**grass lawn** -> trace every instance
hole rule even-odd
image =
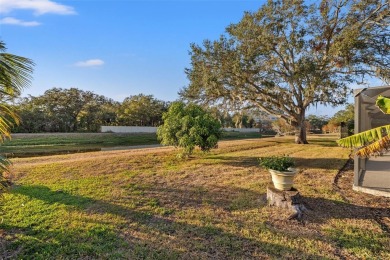
[[[334,178],[347,161],[349,151],[335,146],[334,139],[311,137],[309,145],[295,145],[290,137],[220,142],[219,148],[208,154],[198,152],[186,162],[176,158],[174,149],[169,147],[143,150],[115,151],[13,159],[13,186],[10,193],[6,194],[2,209],[3,217],[0,227],[0,255],[4,258],[35,259],[296,259],[390,259],[390,199],[363,194],[352,191],[352,170],[345,171],[334,185]],[[290,213],[268,206],[265,198],[266,188],[271,179],[269,173],[257,166],[257,157],[276,154],[288,154],[296,159],[299,170],[295,180],[295,185],[311,209],[302,222],[285,220]]]
[[[83,152],[99,151],[103,148],[145,145],[155,145],[159,144],[156,134],[152,133],[134,133],[130,134],[118,133],[43,133],[41,134],[14,134],[12,140],[8,140],[0,146],[0,154],[5,154],[9,157],[25,157],[60,154]],[[224,132],[222,139],[225,140],[233,140],[253,138],[260,138],[260,133],[253,133]]]

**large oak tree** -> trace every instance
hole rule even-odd
[[[269,1],[254,13],[246,13],[240,22],[227,27],[227,33],[215,41],[204,40],[203,46],[191,44],[191,67],[185,70],[191,83],[179,93],[184,99],[205,103],[240,105],[246,108],[255,107],[281,118],[296,128],[296,143],[307,143],[305,125],[305,112],[309,106],[317,104],[339,105],[345,102],[349,89],[349,84],[363,82],[365,77],[377,77],[383,80],[390,79],[389,14],[389,0],[324,0],[308,6],[302,0],[286,0],[282,1]]]

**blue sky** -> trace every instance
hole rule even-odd
[[[204,39],[214,40],[218,38],[229,24],[238,22],[246,11],[256,11],[266,0],[146,0],[142,1],[136,0],[0,0],[0,38],[6,43],[9,52],[33,59],[36,64],[32,86],[23,92],[24,97],[29,94],[36,96],[53,87],[66,88],[74,87],[86,90],[121,101],[126,97],[140,93],[153,95],[160,100],[172,101],[178,98],[177,92],[188,83],[183,69],[189,67],[190,57],[188,53],[191,43],[201,44]],[[333,115],[335,109],[319,106],[317,110],[311,108],[310,113]]]

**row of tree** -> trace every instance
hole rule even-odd
[[[148,126],[156,126],[161,123],[162,113],[166,111],[169,103],[157,99],[150,95],[144,95],[142,94],[128,97],[121,103],[106,97],[89,91],[85,91],[75,88],[66,89],[54,88],[46,91],[43,95],[37,97],[31,96],[20,99],[15,103],[15,108],[21,119],[21,123],[15,130],[15,132],[78,132],[82,131],[95,132],[99,130],[101,125],[125,125]]]
[[[168,110],[170,102],[163,101],[155,98],[151,95],[140,94],[127,97],[122,102],[118,102],[104,96],[96,94],[90,91],[86,91],[75,88],[66,89],[58,88],[53,88],[48,90],[42,95],[36,97],[30,96],[16,100],[14,104],[14,108],[20,116],[21,122],[14,130],[14,132],[34,133],[39,132],[95,132],[99,131],[102,125],[139,126],[158,126],[162,124],[162,114]],[[215,107],[208,110],[220,123],[224,127],[248,128],[257,127],[256,118],[256,113],[252,112],[242,111],[234,113],[223,111]]]

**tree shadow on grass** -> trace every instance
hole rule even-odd
[[[315,137],[308,135],[308,145],[317,145],[325,147],[337,147],[337,144],[335,140],[330,137],[321,138]],[[282,144],[291,143],[289,144],[294,143],[294,141],[293,139],[289,139],[277,140],[277,138],[276,138],[272,140],[275,143]],[[296,145],[300,145],[302,144],[298,144]]]
[[[266,197],[266,193],[260,193],[250,190],[236,187],[230,188],[223,186],[213,185],[203,186],[189,185],[181,187],[179,186],[162,186],[156,185],[145,189],[145,196],[159,198],[159,201],[164,205],[172,205],[176,208],[182,209],[187,208],[196,208],[202,205],[207,205],[213,208],[226,211],[245,210],[257,209],[267,205]]]
[[[236,210],[232,207],[235,197],[241,196],[245,199],[249,200],[260,199],[259,201],[252,203],[250,207],[243,206],[237,208],[240,210],[257,208],[265,206],[264,198],[265,194],[241,188],[228,188],[215,186],[207,189],[202,186],[188,186],[180,188],[176,187],[161,187],[157,186],[146,187],[144,196],[148,196],[152,195],[157,198],[161,198],[162,203],[167,202],[177,202],[178,207],[195,207],[204,203],[212,205],[225,210]],[[12,193],[24,195],[34,199],[42,200],[50,204],[58,203],[70,206],[75,209],[87,210],[93,213],[110,213],[115,215],[133,218],[136,220],[153,218],[153,214],[147,211],[143,212],[120,205],[72,194],[61,190],[54,191],[45,186],[37,185],[23,185],[14,187]],[[311,211],[310,215],[315,216],[312,220],[325,221],[331,218],[342,219],[346,218],[359,219],[371,219],[377,216],[386,217],[390,217],[390,208],[366,207],[338,201],[321,198],[306,197],[302,193],[304,202],[306,203]]]
[[[318,169],[335,170],[339,170],[348,160],[349,159],[331,158],[304,158],[298,157],[296,158],[295,159],[297,168],[307,168]]]
[[[330,169],[337,170],[346,163],[348,159],[330,158],[309,158],[293,157],[295,160],[297,168],[302,168],[325,169]],[[206,158],[206,160],[217,160],[221,163],[225,165],[229,165],[230,166],[243,168],[248,167],[253,167],[257,166],[260,167],[258,158],[262,156],[257,157],[239,156],[212,156],[214,157]]]
[[[180,252],[172,248],[168,249],[151,244],[146,245],[144,240],[134,237],[126,238],[115,230],[105,226],[101,223],[95,223],[95,225],[88,224],[88,228],[78,227],[51,227],[47,229],[37,227],[0,224],[0,228],[6,229],[8,234],[7,240],[0,241],[5,245],[0,250],[0,255],[8,259],[146,259],[177,259],[180,254]]]
[[[127,224],[121,224],[113,227],[96,218],[82,221],[91,221],[91,223],[76,227],[72,226],[64,227],[56,225],[47,227],[39,225],[35,226],[1,225],[13,234],[21,233],[29,237],[18,241],[18,236],[15,237],[16,241],[12,247],[22,247],[21,251],[18,256],[22,258],[32,256],[43,257],[47,256],[54,257],[91,257],[112,258],[110,252],[116,252],[116,258],[157,259],[174,259],[178,258],[195,259],[203,258],[214,259],[222,259],[245,258],[250,259],[289,256],[310,259],[322,257],[299,248],[286,246],[276,242],[266,242],[244,237],[240,234],[229,233],[216,225],[212,222],[200,224],[191,224],[186,222],[174,221],[141,209],[132,209],[107,202],[70,194],[64,191],[52,191],[47,186],[36,186],[19,186],[14,189],[13,193],[24,195],[36,199],[44,201],[50,204],[57,203],[71,206],[71,210],[82,211],[93,214],[114,214],[124,219]],[[161,193],[184,193],[184,190],[165,190]],[[168,195],[170,199],[180,200],[181,194],[173,196]],[[134,232],[145,234],[140,236],[133,236]],[[264,229],[258,232],[268,232]],[[260,225],[261,229],[267,227]]]
[[[31,198],[39,199],[48,203],[55,203],[57,202],[65,205],[72,206],[76,208],[85,208],[87,205],[95,202],[95,200],[90,198],[85,197],[71,194],[65,191],[61,190],[52,190],[48,187],[41,185],[14,185],[12,188],[12,193],[15,193],[27,196]]]
[[[205,157],[206,164],[208,160],[218,161],[218,163],[223,163],[221,164],[237,167],[248,167],[259,166],[258,157],[238,156],[214,156],[206,158]]]
[[[195,207],[206,204],[225,210],[244,210],[262,207],[266,205],[265,193],[261,194],[257,192],[246,189],[236,187],[228,188],[224,186],[210,185],[212,186],[198,186],[194,185],[180,186],[164,186],[156,184],[152,186],[145,185],[133,187],[134,185],[127,187],[125,185],[124,189],[129,189],[129,195],[133,192],[142,197],[144,201],[138,200],[139,205],[153,203],[157,206],[162,206],[172,204],[177,208],[191,207]],[[52,190],[46,186],[36,185],[15,185],[13,188],[13,193],[24,195],[33,198],[44,201],[51,204],[56,203],[60,203],[71,207],[75,209],[80,209],[92,212],[108,212],[120,216],[132,213],[138,220],[137,211],[120,205],[77,195],[73,195],[63,190]],[[139,218],[151,217],[149,213],[140,215]],[[135,199],[139,198],[135,195]]]
[[[311,211],[307,214],[309,214],[309,220],[313,222],[325,222],[330,219],[367,219],[375,221],[379,218],[386,218],[390,217],[390,208],[371,207],[361,206],[343,202],[320,198],[304,197],[303,199],[306,204]]]
[[[345,220],[342,222],[336,223],[333,227],[325,230],[329,239],[336,241],[339,246],[341,247],[353,249],[359,248],[368,250],[374,253],[374,255],[381,252],[389,252],[390,248],[389,240],[390,228],[389,223],[383,220],[390,218],[390,208],[370,207],[356,205],[342,202],[319,198],[311,198],[305,197],[304,201],[311,209],[307,216],[307,221],[314,223],[328,223],[329,220],[334,219]],[[382,231],[382,234],[378,234],[378,230],[373,230],[370,225],[366,228],[360,225],[366,225],[360,221],[358,229],[355,224],[349,225],[350,219],[359,220],[369,220],[370,223],[376,223]],[[386,237],[388,239],[382,239]]]
[[[309,140],[309,144],[317,145],[325,147],[336,147],[338,146],[336,142],[337,141],[332,140],[320,139],[312,138],[314,139],[310,138]]]

